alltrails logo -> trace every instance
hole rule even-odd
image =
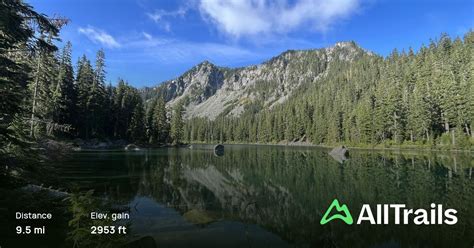
[[[353,219],[346,205],[344,204],[340,207],[338,200],[334,199],[329,208],[328,208],[320,222],[321,226],[335,219],[340,219],[346,223],[346,224],[350,225],[353,223]],[[328,218],[328,217],[335,207],[338,212],[342,211],[343,215],[339,214],[340,213],[335,214]]]
[[[374,213],[369,204],[364,204],[361,209],[356,224],[360,224],[365,221],[371,224],[408,224],[414,223],[416,225],[444,224],[451,225],[456,224],[458,220],[456,216],[457,210],[453,209],[449,209],[443,210],[443,205],[431,203],[431,210],[421,209],[408,209],[405,204],[376,204],[376,209]],[[335,198],[321,219],[320,224],[324,225],[333,220],[340,219],[349,225],[353,224],[353,219],[348,207],[344,204],[340,205],[338,200]],[[393,212],[394,219],[390,221],[390,216]],[[334,213],[334,208],[336,212]]]

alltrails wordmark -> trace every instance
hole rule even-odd
[[[364,204],[360,211],[356,224],[360,224],[364,222],[375,225],[396,224],[408,224],[423,225],[442,224],[453,225],[457,223],[458,219],[456,216],[458,210],[452,209],[444,209],[441,204],[432,203],[429,210],[423,208],[417,209],[406,208],[406,204],[377,204],[374,212],[369,204]],[[353,220],[348,208],[345,204],[340,205],[338,200],[335,198],[319,223],[323,225],[335,219],[340,219],[349,225],[353,224]],[[336,213],[331,214],[335,208]]]

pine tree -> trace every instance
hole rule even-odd
[[[115,89],[113,104],[114,114],[113,123],[114,137],[124,139],[130,139],[130,127],[135,112],[140,112],[135,115],[139,114],[143,117],[140,117],[144,119],[143,110],[137,109],[137,105],[143,106],[141,97],[137,89],[130,86],[124,80],[119,80],[117,87]],[[138,123],[138,116],[135,120],[135,124]],[[144,120],[141,120],[143,125]],[[142,128],[144,132],[144,126]]]
[[[150,143],[165,143],[168,141],[169,133],[170,132],[167,117],[166,107],[164,99],[161,97],[156,100],[152,112],[151,130]]]
[[[32,67],[36,66],[33,76],[34,79],[29,83],[30,95],[32,96],[31,103],[30,136],[33,138],[37,138],[44,135],[51,135],[52,131],[54,107],[54,99],[60,97],[59,94],[54,95],[56,84],[56,75],[58,74],[57,59],[55,56],[55,50],[51,50],[48,48],[53,46],[52,42],[54,37],[50,36],[48,37],[43,37],[48,44],[47,48],[39,49],[33,62]]]
[[[137,142],[141,142],[144,140],[145,136],[144,112],[143,105],[141,99],[136,103],[136,104],[133,110],[132,116],[130,122],[128,126],[128,133],[129,139]]]
[[[183,126],[184,128],[183,119],[183,106],[181,102],[179,104],[178,102],[174,108],[171,121],[171,125],[170,134],[173,145],[178,145],[181,143],[183,136],[183,131],[184,133]],[[211,137],[212,141],[213,137]]]
[[[125,138],[124,130],[126,129],[127,122],[126,118],[127,118],[125,111],[126,96],[127,92],[126,93],[127,87],[125,81],[121,80],[119,80],[119,81],[116,88],[115,87],[114,100],[114,116],[115,114],[114,121],[114,134],[113,136],[117,138]]]
[[[59,31],[57,27],[43,15],[39,14],[33,10],[31,6],[22,1],[10,0],[0,1],[0,82],[0,160],[2,165],[0,167],[0,177],[9,174],[2,171],[9,167],[19,167],[22,163],[18,162],[26,157],[27,150],[26,136],[23,129],[18,131],[17,126],[25,127],[25,121],[27,113],[23,107],[24,99],[27,94],[27,82],[31,80],[31,74],[28,73],[33,70],[28,62],[29,58],[33,54],[40,49],[43,50],[54,51],[56,47],[42,40],[46,36],[56,37]],[[36,30],[40,30],[43,35],[37,33]],[[27,155],[31,158],[31,153]]]
[[[145,107],[145,126],[146,130],[145,134],[148,143],[153,143],[153,132],[155,131],[153,125],[153,115],[156,103],[156,99],[151,99],[149,102],[144,105],[149,107]]]
[[[104,133],[105,137],[109,137],[110,138],[114,137],[114,133],[115,117],[114,113],[116,112],[114,101],[115,93],[114,88],[110,82],[109,84],[106,88],[106,90],[104,102],[103,106],[105,119],[104,122]]]
[[[67,42],[62,51],[61,57],[60,57],[58,73],[56,81],[56,85],[53,90],[52,103],[53,101],[53,121],[56,123],[73,125],[74,121],[74,117],[76,112],[77,90],[74,84],[74,79],[72,61],[71,62],[72,44],[69,42]]]
[[[105,80],[105,55],[102,49],[97,52],[95,66],[93,73],[94,75],[92,85],[90,89],[89,94],[88,106],[91,118],[91,133],[97,137],[102,136],[106,127],[104,125],[106,118],[106,112],[104,112],[104,106],[106,103]]]
[[[92,135],[91,131],[93,124],[92,122],[94,118],[90,107],[94,107],[93,103],[94,103],[91,93],[95,93],[97,89],[93,87],[94,78],[94,74],[93,69],[89,60],[83,55],[78,62],[78,66],[76,79],[76,83],[78,91],[78,98],[77,103],[78,115],[76,121],[80,137],[88,138]]]

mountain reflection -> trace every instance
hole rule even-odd
[[[136,234],[154,236],[158,244],[185,246],[190,242],[194,245],[225,244],[226,240],[237,246],[284,246],[361,247],[450,246],[463,247],[474,242],[474,207],[473,158],[471,154],[407,153],[353,151],[350,158],[341,165],[323,149],[264,146],[236,146],[226,146],[225,155],[219,157],[208,151],[183,149],[166,149],[135,152],[78,153],[63,167],[65,176],[85,188],[94,188],[98,194],[129,204],[134,210],[132,220]],[[443,204],[447,208],[458,209],[458,223],[452,226],[444,225],[417,226],[413,224],[405,225],[372,225],[366,224],[347,226],[342,222],[334,221],[322,227],[319,222],[325,210],[335,197],[347,205],[356,220],[362,204],[403,203],[409,208],[429,208],[431,203]]]

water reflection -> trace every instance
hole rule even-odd
[[[470,247],[474,242],[474,184],[472,180],[474,163],[471,154],[369,152],[359,151],[351,152],[351,157],[341,165],[322,149],[261,146],[226,146],[225,156],[216,156],[211,152],[200,150],[178,149],[166,149],[135,152],[84,152],[75,154],[70,161],[62,165],[64,177],[84,188],[93,188],[100,195],[128,204],[132,210],[132,229],[136,234],[153,236],[159,246],[185,247],[190,246],[263,247],[290,246],[313,247],[403,247],[410,246],[433,247],[441,246]],[[406,225],[347,225],[336,221],[322,227],[319,222],[324,212],[334,198],[347,204],[356,216],[363,203],[404,203],[410,208],[429,208],[430,203],[437,203],[458,210],[458,222],[455,226],[439,225],[424,226]]]

